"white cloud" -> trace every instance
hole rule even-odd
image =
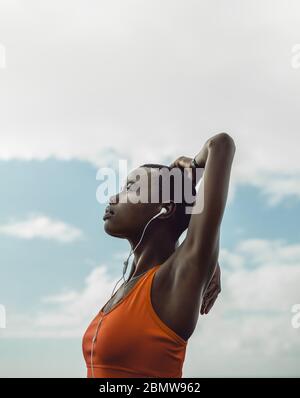
[[[236,184],[251,184],[262,190],[271,206],[290,196],[300,197],[300,166],[298,152],[300,116],[298,110],[300,69],[291,68],[291,50],[299,38],[299,2],[291,2],[287,8],[281,1],[263,2],[256,0],[241,2],[234,0],[224,3],[215,0],[202,2],[188,2],[173,0],[144,2],[129,0],[125,1],[95,2],[90,9],[84,2],[76,2],[76,7],[68,0],[51,1],[41,7],[35,2],[28,0],[25,8],[18,2],[2,2],[0,16],[4,44],[7,51],[7,68],[0,72],[5,75],[0,94],[1,117],[0,124],[1,138],[0,159],[43,159],[52,156],[62,159],[74,158],[88,161],[98,165],[105,165],[115,157],[127,159],[135,166],[148,161],[169,161],[182,154],[194,156],[209,136],[220,131],[226,131],[234,137],[237,147],[229,195],[229,201],[234,192]]]
[[[6,235],[23,239],[33,239],[37,238],[53,240],[65,243],[72,242],[82,238],[83,234],[81,230],[73,226],[67,224],[59,220],[53,219],[43,215],[30,215],[27,219],[20,221],[13,220],[6,224],[0,225],[0,234]]]
[[[219,260],[219,264],[223,267],[227,267],[231,269],[239,268],[244,266],[245,260],[243,256],[237,253],[234,253],[226,249],[222,248],[220,250]]]
[[[187,352],[187,361],[185,367],[185,373],[192,377],[210,377],[214,376],[225,377],[278,377],[299,376],[300,360],[299,337],[299,330],[291,328],[292,306],[300,300],[299,290],[300,278],[300,245],[288,245],[283,240],[273,241],[254,239],[249,239],[241,242],[231,251],[223,249],[220,253],[220,264],[224,266],[222,281],[222,292],[212,311],[206,318],[200,317],[195,333],[190,340]]]
[[[300,368],[299,329],[292,328],[291,323],[292,314],[291,309],[294,304],[299,302],[300,264],[300,256],[299,245],[289,245],[281,241],[271,241],[255,239],[241,241],[231,252],[223,248],[220,254],[220,264],[224,266],[222,273],[222,292],[209,315],[199,317],[197,328],[189,341],[184,369],[184,377],[215,376],[283,376],[296,375]],[[48,305],[40,312],[30,317],[25,317],[8,319],[9,328],[3,333],[8,337],[76,337],[81,338],[90,321],[105,303],[110,295],[116,281],[110,278],[107,265],[101,265],[93,270],[86,279],[81,290],[68,290],[42,300]],[[273,263],[269,258],[271,251],[273,255]],[[22,321],[22,329],[18,326]]]
[[[110,278],[107,266],[102,265],[93,269],[84,282],[84,286],[79,290],[66,290],[55,295],[42,298],[43,310],[35,314],[9,314],[8,327],[3,335],[5,337],[13,337],[17,338],[30,337],[38,337],[69,338],[82,336],[86,328],[91,320],[105,303],[111,294],[116,282]],[[18,325],[22,325],[21,329]]]
[[[300,244],[286,244],[284,239],[280,239],[276,240],[258,239],[247,239],[238,243],[236,247],[236,251],[238,254],[247,256],[248,263],[251,267],[260,265],[267,266],[279,266],[291,264],[292,265],[296,265],[300,264]]]

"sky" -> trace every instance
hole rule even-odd
[[[91,319],[107,300],[119,276],[130,249],[128,242],[107,235],[104,230],[102,216],[107,203],[99,203],[96,194],[99,183],[96,172],[102,167],[112,167],[118,175],[120,160],[127,161],[129,171],[143,163],[169,163],[182,155],[193,157],[209,137],[219,132],[226,132],[234,138],[236,146],[227,204],[222,222],[219,260],[222,276],[222,291],[210,313],[199,318],[195,332],[189,340],[183,371],[183,377],[288,377],[300,377],[300,327],[293,327],[293,306],[300,303],[300,234],[297,221],[300,213],[299,112],[300,75],[300,5],[298,1],[214,0],[89,1],[68,0],[36,1],[0,0],[0,276],[0,307],[6,311],[6,328],[0,328],[0,377],[85,377],[86,371],[81,349],[82,336]]]

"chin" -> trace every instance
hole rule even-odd
[[[111,236],[118,237],[122,238],[123,236],[120,232],[120,231],[115,230],[114,227],[113,222],[112,224],[111,219],[106,219],[104,222],[104,230],[107,234]]]

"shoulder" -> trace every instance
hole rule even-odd
[[[201,292],[199,288],[200,284],[197,281],[197,276],[187,269],[185,274],[181,273],[182,267],[178,268],[182,257],[177,255],[186,249],[184,245],[178,247],[170,257],[156,269],[150,291],[150,296],[153,308],[162,321],[166,324],[184,339],[189,338],[193,332],[196,326],[200,312],[201,298]]]
[[[182,288],[195,287],[199,285],[199,281],[198,279],[200,276],[198,263],[195,257],[192,253],[192,248],[188,241],[186,240],[182,242],[168,259],[157,268],[155,277],[156,281],[156,285],[161,287],[167,288],[178,292]]]

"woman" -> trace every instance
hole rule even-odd
[[[193,171],[190,175],[194,188],[198,181],[195,167],[203,168],[204,172],[199,189],[195,197],[194,208],[200,199],[200,191],[204,196],[204,206],[201,210],[186,214],[186,201],[177,204],[173,200],[141,203],[136,201],[136,191],[130,188],[136,183],[136,175],[139,170],[129,174],[125,188],[110,200],[110,204],[106,209],[104,229],[109,235],[127,239],[134,250],[134,258],[130,274],[127,280],[99,312],[87,329],[83,338],[83,351],[87,366],[89,377],[182,377],[182,369],[188,340],[195,330],[200,312],[207,313],[213,304],[220,290],[220,271],[218,261],[219,250],[220,228],[227,198],[232,163],[235,152],[234,140],[226,133],[220,133],[209,138],[194,159],[182,156],[177,159],[169,166],[170,170],[176,169],[181,171],[186,170]],[[152,175],[167,167],[162,165],[144,164],[139,169]],[[146,183],[150,193],[156,190],[149,177]],[[178,239],[187,227],[185,240],[178,246]],[[176,181],[170,189],[170,198],[174,199]],[[159,186],[160,193],[163,187]]]

